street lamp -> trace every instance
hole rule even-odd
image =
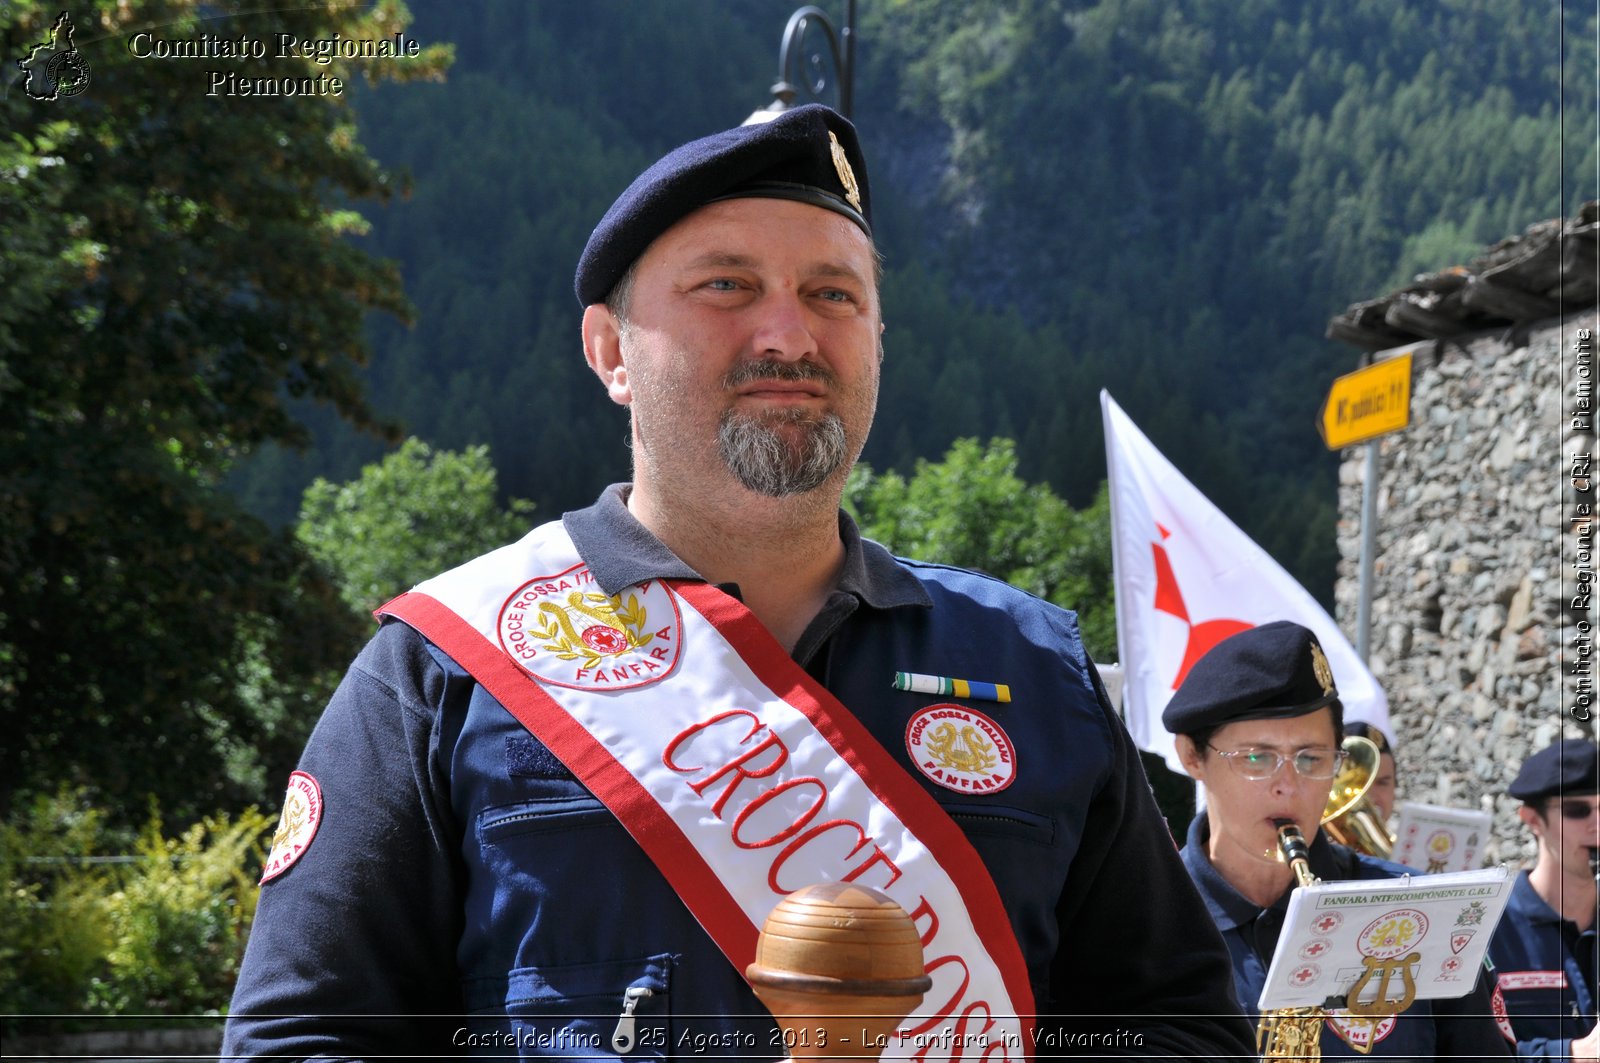
[[[790,16],[780,44],[778,81],[771,87],[774,98],[768,106],[751,114],[743,124],[748,125],[769,121],[793,106],[797,97],[804,93],[809,101],[827,102],[820,99],[830,84],[830,68],[824,65],[824,55],[820,49],[805,49],[805,34],[815,26],[821,31],[832,71],[836,74],[837,110],[848,118],[851,112],[855,33],[854,29],[856,0],[847,0],[844,27],[838,33],[824,11],[813,5],[802,6]]]

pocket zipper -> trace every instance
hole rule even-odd
[[[654,991],[648,987],[634,986],[627,989],[624,995],[621,1014],[611,1039],[611,1046],[619,1055],[629,1053],[636,1043],[635,1030],[636,1022],[635,1011],[640,1000],[654,995]]]

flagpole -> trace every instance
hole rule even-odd
[[[1099,395],[1102,415],[1103,437],[1106,455],[1111,547],[1114,578],[1113,583],[1114,613],[1118,645],[1118,658],[1124,669],[1124,683],[1120,708],[1125,724],[1131,717],[1130,697],[1138,698],[1143,712],[1144,691],[1129,691],[1130,629],[1133,623],[1132,603],[1125,601],[1114,574],[1127,571],[1121,539],[1117,534],[1121,486],[1118,465],[1113,459],[1117,445],[1107,407],[1112,401],[1108,391],[1102,387]]]
[[[1371,605],[1373,594],[1373,571],[1375,550],[1376,500],[1379,466],[1378,439],[1367,442],[1366,449],[1361,516],[1361,533],[1359,553],[1359,590],[1357,624],[1357,654],[1363,663],[1370,662]]]

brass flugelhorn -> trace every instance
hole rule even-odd
[[[1321,822],[1332,840],[1368,855],[1384,859],[1391,857],[1395,840],[1389,833],[1367,795],[1380,768],[1380,750],[1371,740],[1357,736],[1347,736],[1341,745],[1347,756],[1332,784]]]

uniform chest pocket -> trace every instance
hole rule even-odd
[[[511,1055],[521,1059],[569,1058],[646,1060],[666,1058],[671,1044],[670,991],[671,956],[659,955],[635,959],[512,969],[504,979],[475,979],[468,985],[468,1004],[474,1015],[467,1046],[480,1054]]]
[[[530,965],[595,957],[635,955],[640,948],[638,928],[618,914],[632,912],[642,896],[658,897],[666,887],[660,871],[614,816],[595,797],[582,791],[484,808],[477,816],[470,842],[464,847],[468,870],[467,934],[464,944],[472,974],[487,976]],[[581,943],[581,951],[572,951],[572,942]]]
[[[589,793],[580,792],[541,797],[508,805],[484,809],[478,816],[477,831],[480,842],[487,845],[502,843],[522,835],[590,829],[616,823],[611,814],[599,800]]]
[[[1004,806],[980,804],[950,804],[942,806],[947,813],[971,838],[986,837],[1036,843],[1047,847],[1055,843],[1056,837],[1055,822],[1051,818],[1021,809]]]

